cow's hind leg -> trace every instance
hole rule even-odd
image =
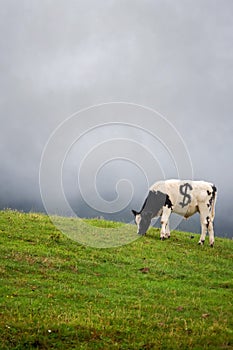
[[[201,234],[199,242],[199,244],[203,245],[204,244],[207,231],[208,231],[209,235],[209,242],[211,247],[213,247],[214,243],[214,236],[213,223],[214,215],[212,214],[207,206],[202,206],[204,207],[199,207],[200,214],[201,230]]]
[[[203,205],[202,207],[199,207],[200,214],[201,228],[201,234],[199,242],[199,244],[203,245],[204,244],[207,231],[208,231],[209,235],[209,242],[211,247],[213,247],[214,243],[214,231],[213,227],[214,213],[212,210],[212,208],[208,208],[207,205]]]
[[[209,223],[208,227],[209,237],[209,242],[211,247],[213,247],[214,243],[214,230],[213,225],[215,214],[215,208],[216,194],[215,197],[212,203],[212,205],[210,209]]]
[[[214,245],[214,233],[213,224],[213,220],[210,216],[208,226],[209,240],[210,246],[213,247]]]
[[[207,223],[205,219],[203,219],[205,218],[201,219],[201,234],[200,239],[198,243],[198,244],[202,245],[204,244],[207,231]]]
[[[165,231],[165,236],[166,238],[170,238],[170,232],[169,223],[169,219],[168,219]]]
[[[208,231],[209,235],[209,243],[212,248],[214,244],[214,234],[213,225],[213,221],[211,217],[207,215],[202,221],[201,219],[201,223],[202,231],[201,236],[199,242],[199,244],[203,245],[204,243],[207,231]]]
[[[201,228],[201,234],[200,239],[198,243],[198,244],[203,245],[205,241],[208,226],[208,222],[207,218],[209,214],[208,209],[208,208],[204,203],[203,205],[199,205],[200,218]]]

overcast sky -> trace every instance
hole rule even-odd
[[[27,210],[43,210],[39,186],[39,165],[43,149],[50,135],[60,123],[79,110],[101,103],[124,101],[141,105],[154,109],[167,118],[178,131],[186,144],[192,161],[194,178],[214,182],[218,189],[218,200],[215,224],[217,235],[233,237],[232,193],[233,189],[232,173],[233,127],[233,20],[233,2],[229,0],[218,1],[214,0],[114,0],[83,1],[77,0],[34,0],[0,0],[0,85],[1,131],[0,150],[1,154],[0,191],[0,208],[8,207]],[[141,198],[145,195],[146,186],[142,185]]]

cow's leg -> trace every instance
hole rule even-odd
[[[200,218],[201,228],[201,234],[199,242],[199,244],[203,245],[204,244],[206,235],[210,221],[210,216],[209,209],[207,205],[208,204],[203,203],[202,205],[199,205]]]
[[[201,234],[200,239],[198,243],[198,244],[202,245],[204,244],[207,231],[207,222],[204,217],[202,218],[201,216]]]
[[[213,247],[214,243],[214,230],[213,225],[215,214],[215,202],[216,198],[215,198],[212,203],[212,205],[210,209],[210,218],[208,227],[209,237],[209,242],[211,247]]]
[[[169,223],[169,219],[168,219],[165,231],[165,234],[166,238],[170,238],[170,232]]]
[[[214,243],[214,233],[213,224],[213,220],[211,217],[208,224],[209,241],[211,247],[213,247]]]
[[[166,228],[168,223],[169,217],[171,213],[171,208],[169,208],[166,206],[164,206],[163,209],[161,220],[161,226],[160,239],[163,240],[166,238]]]
[[[212,246],[213,248],[214,242],[214,232],[213,227],[214,211],[212,214],[211,210],[212,209],[207,206],[207,204],[204,204],[200,207],[199,205],[200,216],[201,226],[201,234],[199,242],[199,244],[203,245],[204,243],[207,231],[208,231],[209,235],[209,240],[210,246]]]

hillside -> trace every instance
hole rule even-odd
[[[211,249],[207,244],[202,247],[197,245],[199,235],[191,239],[191,233],[173,231],[170,240],[160,242],[157,229],[150,229],[147,236],[125,246],[108,249],[97,249],[78,244],[57,231],[47,216],[33,213],[27,214],[14,211],[1,211],[0,216],[0,333],[0,349],[133,349],[233,349],[233,240],[216,238],[215,248]],[[91,220],[89,226],[109,227],[105,221]],[[132,226],[133,231],[137,228]]]

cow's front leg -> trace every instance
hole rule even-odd
[[[162,208],[164,209],[163,210],[161,220],[161,224],[160,239],[163,240],[166,238],[166,228],[168,223],[169,217],[171,213],[171,208],[169,208],[166,206]],[[170,236],[170,231],[169,234]]]

